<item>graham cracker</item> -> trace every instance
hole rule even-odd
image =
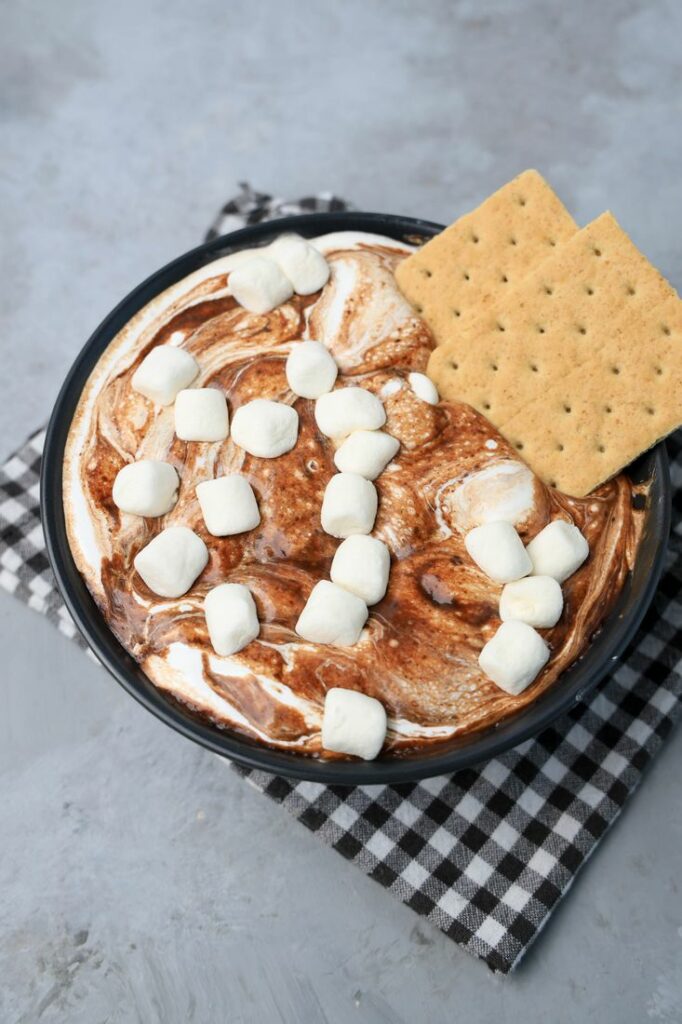
[[[430,327],[437,344],[443,343],[477,319],[488,304],[493,303],[525,276],[531,268],[542,262],[555,248],[577,231],[577,225],[554,192],[537,171],[528,169],[487,199],[474,211],[462,217],[401,263],[396,270],[396,280],[403,293]]]
[[[484,414],[511,441],[539,476],[567,493],[582,497],[682,423],[682,304],[673,288],[637,249],[608,212],[577,233],[469,327],[466,335],[433,351],[428,369],[443,397],[468,402]]]

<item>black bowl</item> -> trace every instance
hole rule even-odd
[[[62,501],[62,470],[65,445],[74,412],[84,384],[107,345],[132,316],[159,293],[208,262],[239,248],[267,243],[283,231],[294,231],[309,237],[337,230],[370,231],[413,243],[442,231],[441,225],[412,218],[366,213],[328,213],[297,216],[248,227],[200,246],[162,268],[129,294],[98,327],[75,361],[61,389],[49,423],[43,456],[41,490],[41,513],[50,561],[64,601],[92,650],[119,683],[144,706],[171,727],[214,752],[247,766],[290,777],[341,785],[396,783],[457,771],[490,758],[530,738],[570,708],[602,679],[634,634],[654,594],[660,574],[670,526],[670,484],[666,449],[661,443],[631,466],[629,473],[636,481],[651,480],[644,532],[634,572],[630,575],[613,611],[583,656],[533,703],[491,730],[453,739],[433,752],[407,758],[385,758],[370,762],[328,762],[274,750],[207,723],[157,689],[108,628],[77,569],[67,540]]]

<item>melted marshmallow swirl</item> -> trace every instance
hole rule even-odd
[[[325,693],[331,687],[356,688],[381,701],[389,715],[387,750],[405,753],[445,741],[455,733],[490,727],[537,697],[582,652],[615,600],[633,559],[639,534],[639,513],[632,511],[632,485],[622,476],[585,498],[577,501],[545,489],[486,420],[466,405],[430,405],[409,387],[409,373],[424,370],[433,344],[429,332],[397,291],[392,271],[409,250],[388,239],[341,233],[315,242],[330,262],[331,277],[320,293],[294,297],[268,314],[248,313],[229,295],[229,272],[243,257],[228,257],[206,266],[160,295],[124,328],[102,356],[85,389],[70,433],[65,466],[65,509],[70,540],[78,566],[112,630],[157,686],[213,721],[277,747],[318,755]],[[399,453],[375,481],[380,505],[372,535],[387,544],[393,561],[386,595],[373,606],[360,642],[351,648],[335,648],[302,641],[293,628],[315,582],[328,578],[338,542],[321,529],[320,510],[340,442],[324,436],[315,424],[313,399],[297,397],[288,387],[284,364],[293,344],[307,337],[325,343],[340,369],[336,387],[359,384],[382,398],[387,417],[384,430],[400,441]],[[557,625],[543,632],[552,656],[537,680],[518,697],[509,696],[484,677],[477,663],[482,646],[498,630],[500,586],[486,579],[467,556],[463,535],[497,504],[500,518],[511,519],[526,542],[557,515],[573,520],[590,542],[590,559],[564,584],[565,610]],[[157,406],[131,387],[131,379],[145,354],[158,344],[180,345],[201,367],[192,387],[221,387],[232,419],[240,407],[257,398],[287,403],[299,413],[299,435],[295,447],[276,458],[260,460],[231,441],[183,442],[174,434],[173,407]],[[196,531],[209,549],[209,563],[191,590],[180,599],[162,599],[150,591],[133,569],[134,556],[162,529],[180,524]],[[142,519],[118,510],[111,497],[113,480],[125,463],[142,458],[169,462],[181,480],[176,504],[160,519]],[[225,582],[247,585],[254,598],[261,626],[259,637],[236,655],[219,657],[211,647],[202,606],[207,591]],[[230,473],[244,474],[257,498],[261,523],[245,534],[215,537],[207,531],[194,489],[199,482]]]

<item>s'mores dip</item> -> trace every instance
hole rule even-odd
[[[64,504],[69,541],[78,567],[112,632],[158,688],[216,725],[281,750],[322,758],[408,756],[448,743],[453,737],[493,727],[537,698],[582,654],[617,598],[636,555],[643,514],[630,478],[619,472],[586,494],[572,497],[535,473],[520,447],[464,396],[440,400],[437,373],[426,374],[438,341],[435,325],[405,281],[421,251],[387,237],[345,231],[308,240],[286,234],[267,246],[216,259],[156,297],[127,324],[106,349],[85,386],[70,430],[64,468]],[[575,231],[568,215],[559,217],[556,242],[568,245]],[[486,315],[495,300],[487,284],[475,300]],[[538,261],[530,254],[517,273],[524,277]],[[473,306],[466,311],[467,331],[477,319]]]

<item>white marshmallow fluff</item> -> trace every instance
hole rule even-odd
[[[229,275],[228,284],[229,289],[239,305],[251,312],[258,314],[268,313],[291,298],[294,290],[292,284],[275,260],[265,257],[257,256],[236,267]]]
[[[431,379],[425,374],[418,372],[412,372],[407,376],[410,386],[417,397],[429,404],[433,405],[437,405],[439,401],[439,396],[437,388]]]
[[[561,584],[583,564],[589,554],[588,542],[576,526],[563,520],[555,520],[547,525],[526,547],[531,560],[533,575],[550,575]]]
[[[551,576],[529,576],[522,579],[506,584],[500,598],[499,613],[502,621],[519,620],[535,628],[551,628],[558,622],[563,610],[563,596],[560,584]]]
[[[318,428],[325,436],[336,439],[342,439],[357,430],[374,430],[383,426],[386,419],[385,411],[382,403],[373,393],[361,387],[351,386],[338,389],[317,399],[315,410],[315,417]]]
[[[464,480],[457,482],[450,493],[446,495],[448,517],[457,528],[463,532],[488,522],[506,521],[518,527],[531,515],[535,506],[535,484],[533,474],[524,464],[511,460],[501,460],[467,475]]]
[[[234,415],[231,434],[233,442],[255,457],[266,458],[275,458],[291,450],[297,442],[299,425],[298,413],[289,405],[267,399],[254,399],[239,408]]]
[[[133,375],[131,382],[132,388],[158,405],[165,406],[172,404],[181,390],[188,387],[196,377],[200,369],[193,356],[184,350],[172,345],[162,345],[154,348],[146,355]]]
[[[387,717],[383,705],[376,699],[356,691],[335,687],[326,692],[322,729],[322,745],[326,750],[351,755],[367,760],[373,760],[379,754],[385,740],[387,729]]]
[[[260,522],[260,513],[254,492],[248,480],[240,474],[230,474],[199,483],[195,489],[207,530],[214,536],[226,536],[239,534],[255,528]]]
[[[223,583],[210,590],[204,599],[204,612],[210,639],[214,650],[220,656],[229,657],[241,650],[259,635],[260,628],[256,606],[251,593],[246,585],[240,584]]]
[[[483,572],[492,580],[499,583],[508,583],[528,575],[532,568],[532,563],[516,530],[511,524],[505,521],[498,521],[481,525],[468,532],[465,537],[465,545],[470,556]]]
[[[121,511],[138,516],[155,517],[164,515],[171,510],[177,499],[179,484],[178,474],[173,466],[166,462],[155,460],[139,460],[123,467],[116,476],[112,491],[113,501]]]
[[[175,433],[181,440],[199,442],[214,442],[226,439],[229,433],[229,419],[225,395],[216,388],[198,388],[182,390],[178,394],[175,401]]]
[[[520,621],[504,621],[492,639],[484,646],[479,657],[480,668],[495,684],[510,695],[518,695],[535,679],[550,657],[549,648],[541,636],[529,625]]]
[[[368,608],[363,600],[332,582],[321,580],[314,586],[295,626],[295,632],[305,640],[316,643],[343,646],[352,646],[358,641],[368,617]]]
[[[325,490],[321,512],[321,521],[323,529],[332,536],[339,538],[345,538],[355,534],[369,534],[373,528],[378,508],[378,498],[375,486],[363,477],[353,473],[339,473],[331,478]]]
[[[312,245],[300,236],[289,234],[280,236],[269,248],[269,255],[279,266],[292,285],[298,295],[310,295],[321,289],[329,281],[330,269],[325,257]]]
[[[350,472],[358,474],[369,480],[375,480],[399,451],[400,443],[397,439],[382,431],[357,430],[350,434],[335,452],[334,461],[339,472]]]
[[[331,565],[330,576],[333,582],[359,597],[368,605],[372,605],[380,601],[385,595],[389,579],[390,565],[390,554],[386,545],[377,538],[361,535],[354,535],[343,540],[336,551]]]
[[[189,590],[208,562],[209,555],[207,547],[201,538],[189,528],[182,526],[172,526],[161,531],[134,558],[134,567],[150,590],[161,597],[170,598],[177,598],[182,596]]]
[[[298,396],[310,399],[315,399],[331,391],[337,378],[338,370],[337,364],[328,349],[322,343],[312,340],[306,340],[294,344],[286,361],[286,376],[290,389]]]

